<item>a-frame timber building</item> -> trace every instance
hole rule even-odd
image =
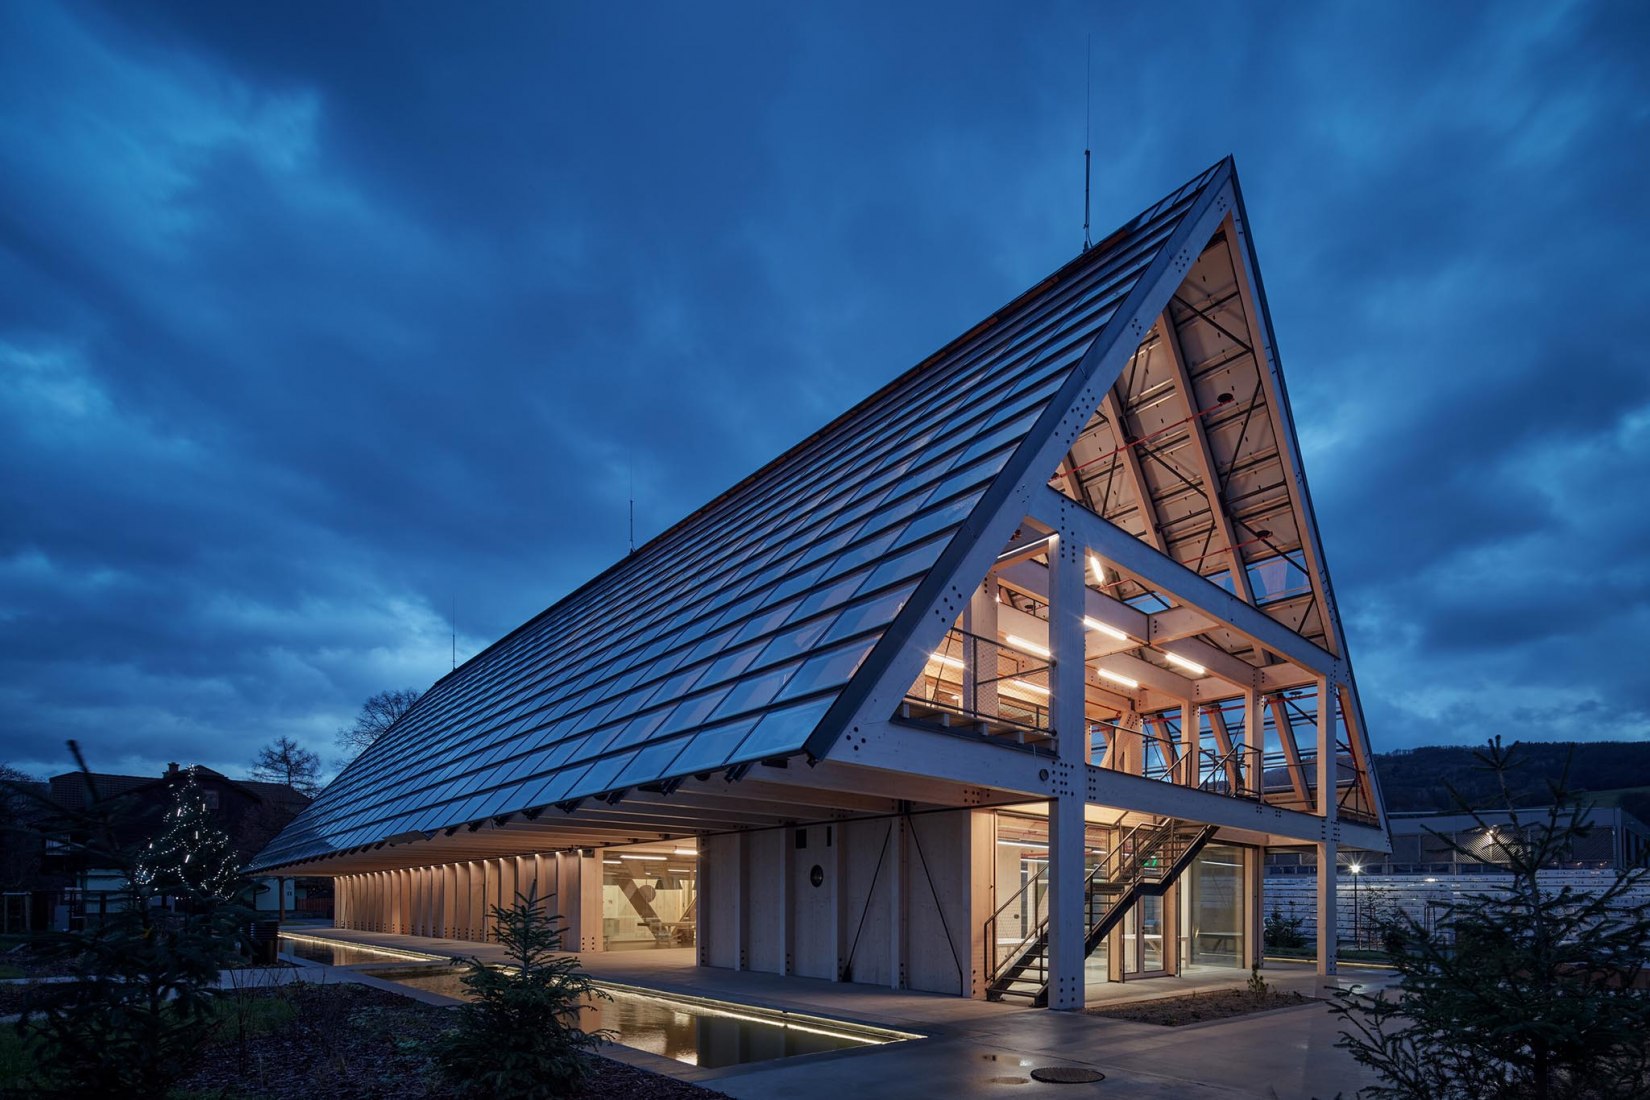
[[[579,950],[695,948],[698,963],[1077,1007],[1087,984],[1216,966],[1247,967],[1261,954],[1261,849],[1274,844],[1315,846],[1319,867],[1319,967],[1335,970],[1333,870],[1338,846],[1385,850],[1385,822],[1351,665],[1318,533],[1234,166],[1228,159],[1199,175],[868,399],[437,682],[385,736],[354,761],[254,863],[262,874],[336,876],[338,925],[412,935],[485,938],[489,906],[532,888],[563,916]]]

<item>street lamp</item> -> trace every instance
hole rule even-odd
[[[1354,890],[1354,949],[1361,948],[1361,909],[1359,901],[1359,885],[1362,866],[1360,862],[1354,862],[1349,865],[1349,870],[1353,876]]]

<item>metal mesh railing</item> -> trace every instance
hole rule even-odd
[[[1051,728],[1049,708],[1053,662],[1049,657],[993,639],[953,628],[931,654],[905,699],[966,718],[1044,732]]]

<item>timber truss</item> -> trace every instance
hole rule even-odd
[[[1009,749],[1031,758],[1044,797],[1082,788],[1101,804],[1204,821],[1231,820],[1218,802],[1243,804],[1235,817],[1281,837],[1385,847],[1384,819],[1356,688],[1313,514],[1235,179],[1228,163],[1101,336],[1016,456],[1016,481],[995,486],[996,508],[980,508],[889,633],[886,668],[859,696],[839,742],[822,726],[817,753],[875,766],[969,776],[938,762],[958,750],[911,750],[917,730]],[[1007,772],[996,752],[986,774]]]

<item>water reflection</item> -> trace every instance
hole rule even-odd
[[[882,1043],[887,1039],[835,1032],[826,1027],[805,1023],[798,1024],[737,1014],[736,1008],[723,1009],[617,991],[611,993],[612,1000],[598,1000],[585,1006],[580,1025],[587,1030],[606,1029],[615,1033],[617,1043],[686,1063],[712,1068],[750,1063]],[[376,977],[450,997],[467,998],[467,992],[461,984],[462,969],[374,971]]]
[[[612,1029],[624,1045],[684,1062],[711,1068],[750,1063],[874,1044],[877,1040],[825,1032],[811,1027],[733,1015],[713,1009],[615,992],[611,1001],[598,1001],[586,1009],[584,1027]]]
[[[280,935],[279,940],[279,950],[299,958],[328,965],[347,966],[373,963],[382,964],[398,960],[408,961],[422,957],[413,955],[383,950],[353,947],[330,941],[285,935]]]

